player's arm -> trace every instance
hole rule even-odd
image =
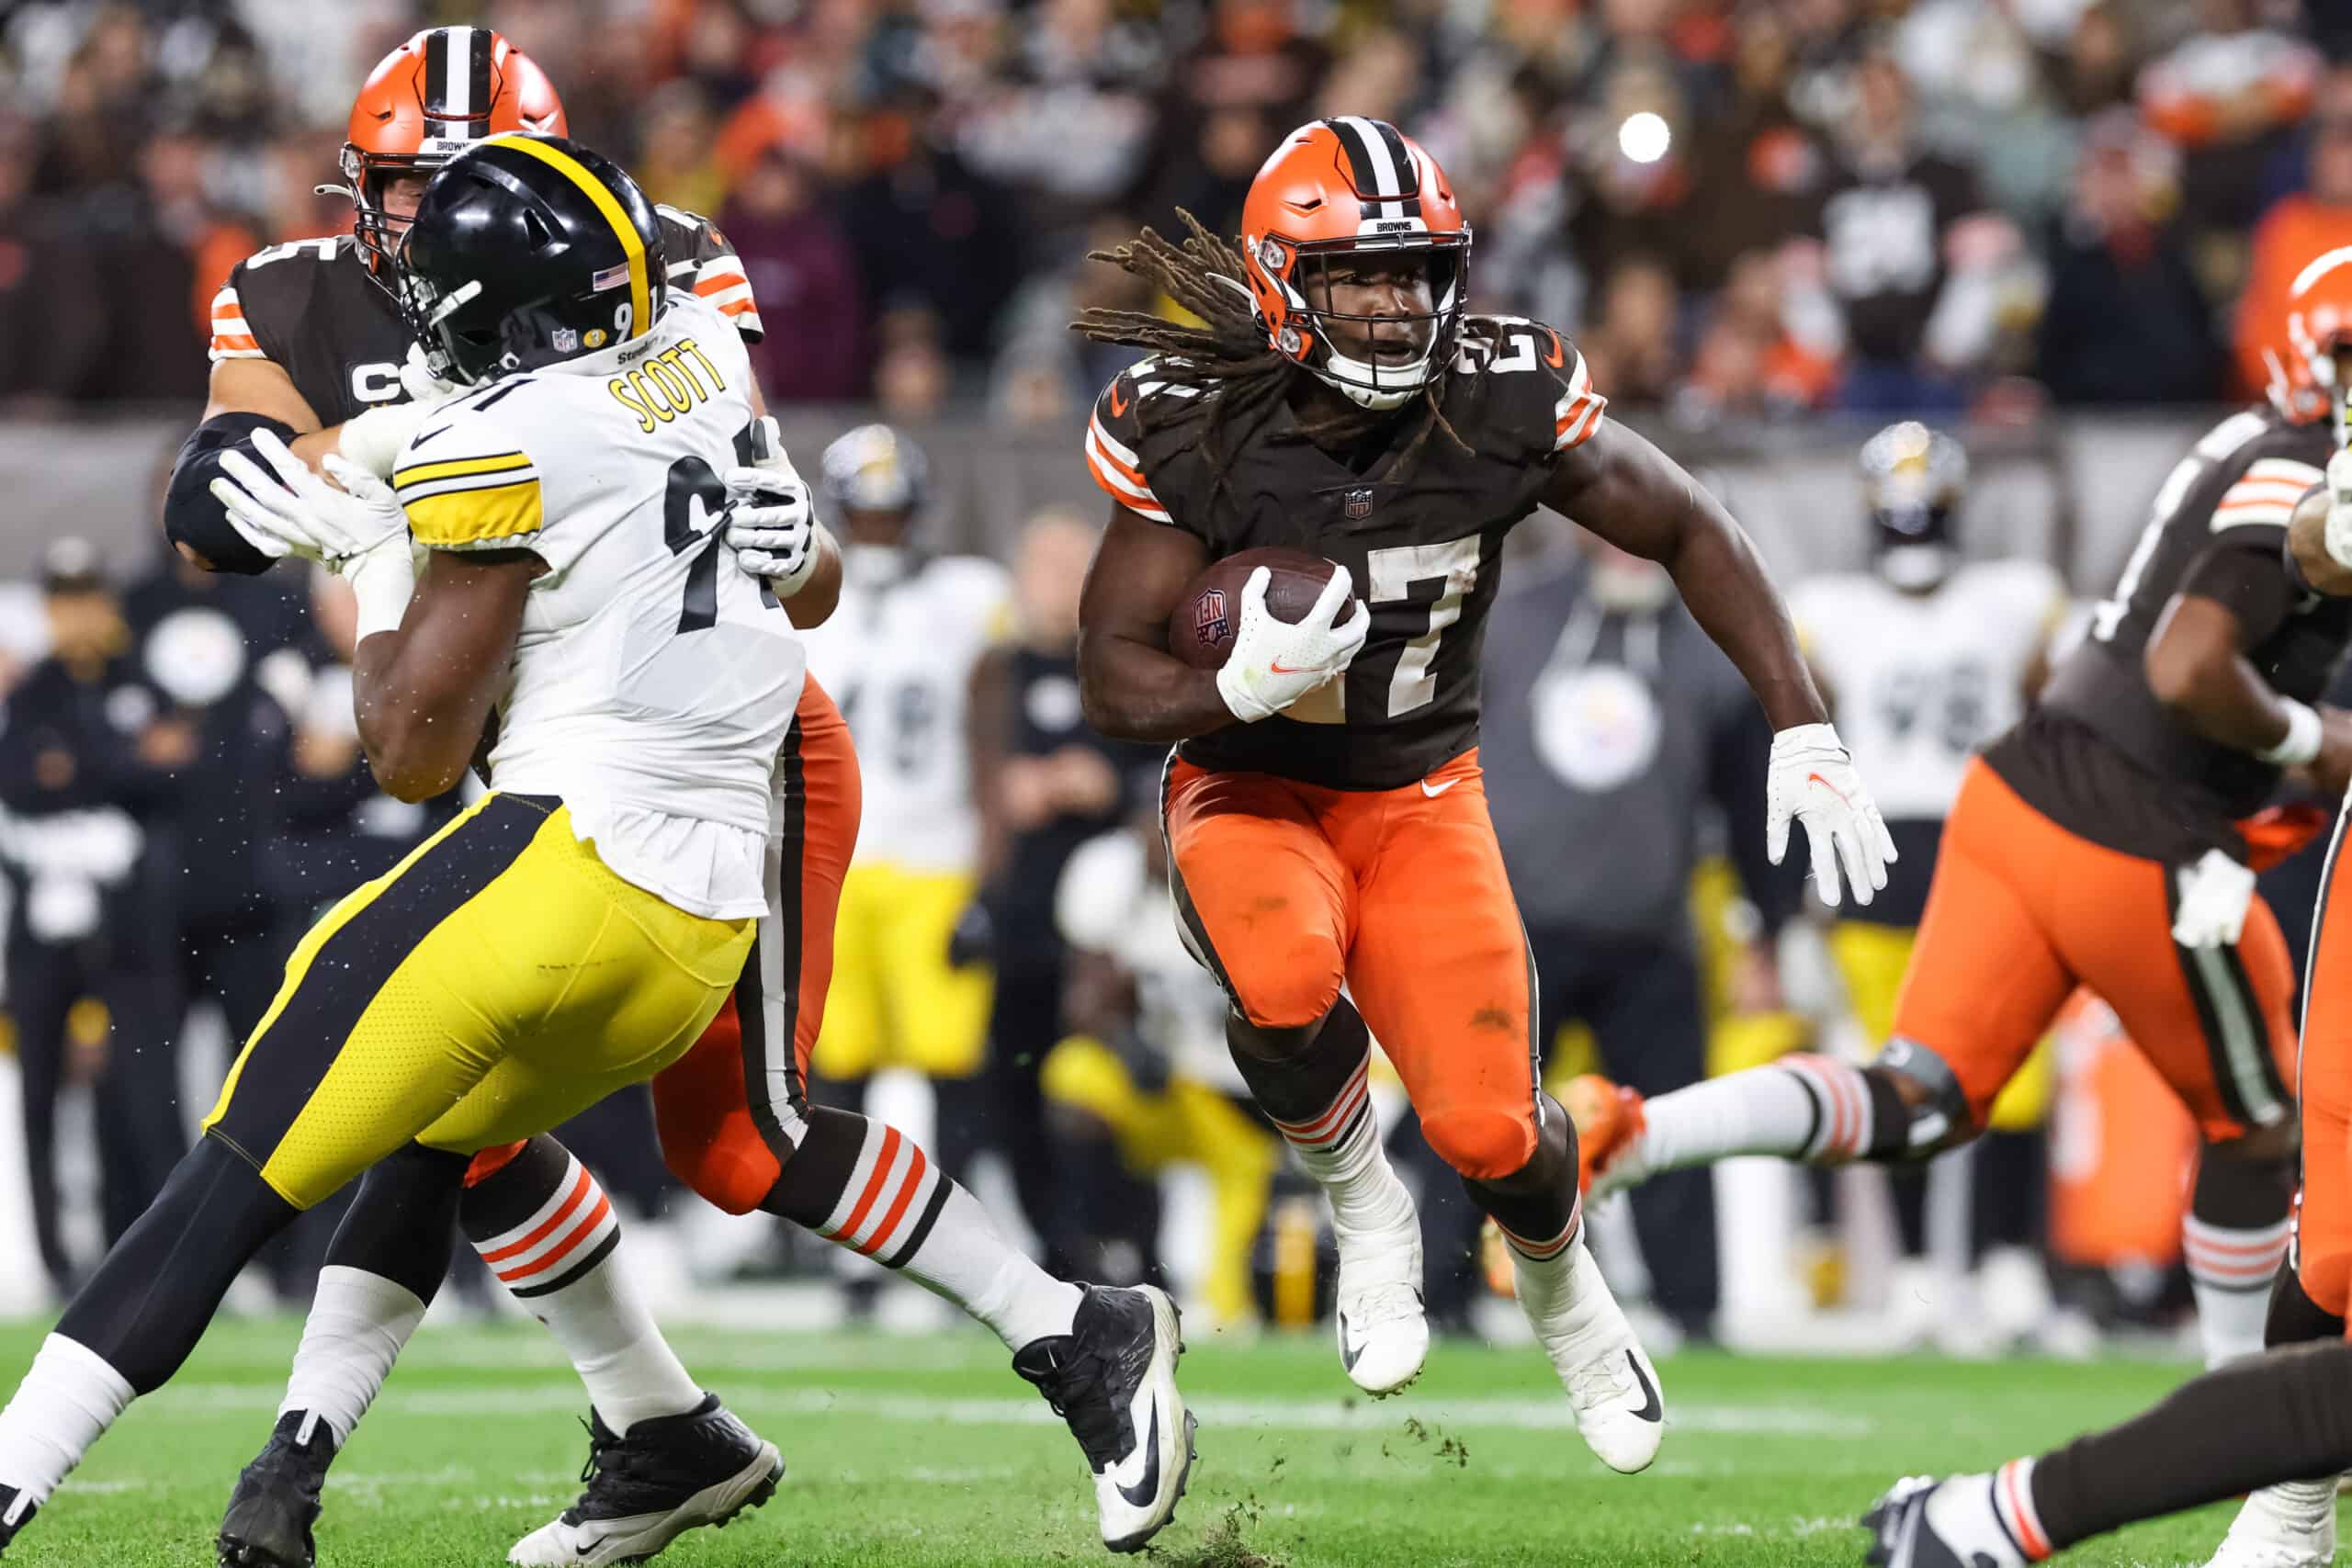
[[[2336,729],[2352,742],[2352,717],[2335,710],[2319,710],[2274,691],[2245,652],[2267,639],[2290,615],[2300,591],[2280,565],[2278,542],[2267,527],[2235,530],[2254,537],[2217,542],[2194,564],[2159,616],[2143,653],[2143,671],[2151,691],[2176,718],[2206,739],[2289,767],[2316,760]]]
[[[544,570],[538,556],[526,549],[435,552],[397,626],[364,637],[357,645],[353,664],[356,718],[372,773],[386,793],[409,803],[428,799],[458,785],[471,760],[497,694],[507,677],[531,581]]]
[[[842,580],[842,560],[837,542],[813,512],[813,496],[784,449],[776,423],[767,416],[763,395],[753,377],[747,390],[755,419],[738,440],[739,465],[726,475],[730,511],[726,534],[740,570],[763,581],[778,597],[796,629],[807,630],[824,624],[838,606]]]
[[[1827,720],[1827,710],[1799,647],[1795,627],[1749,538],[1724,509],[1682,468],[1639,434],[1612,421],[1599,422],[1589,436],[1556,455],[1545,503],[1622,548],[1666,566],[1690,612],[1746,679],[1776,731]]]
[[[1085,579],[1080,600],[1078,660],[1083,711],[1090,725],[1110,739],[1164,743],[1220,729],[1237,721],[1220,692],[1215,671],[1194,670],[1167,650],[1166,626],[1188,584],[1208,565],[1208,548],[1201,539],[1183,530],[1142,517],[1125,506],[1115,506]]]

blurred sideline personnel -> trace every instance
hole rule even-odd
[[[164,1247],[218,1210],[244,1252],[296,1208],[403,1146],[466,1152],[533,1133],[686,1052],[731,989],[763,1050],[761,1108],[790,1119],[777,1156],[799,1153],[776,1181],[785,1212],[894,1247],[913,1273],[997,1326],[1088,1451],[1111,1543],[1136,1546],[1167,1520],[1189,1465],[1192,1424],[1172,1384],[1178,1335],[1173,1306],[1154,1292],[1087,1292],[1048,1278],[995,1237],[974,1204],[891,1131],[808,1106],[795,1094],[786,955],[803,944],[783,861],[796,850],[793,730],[801,649],[779,603],[818,580],[803,497],[797,529],[742,533],[741,573],[720,570],[729,517],[720,468],[744,486],[766,478],[733,461],[754,432],[746,351],[711,307],[667,290],[655,215],[626,175],[560,139],[506,135],[456,157],[429,185],[399,254],[402,310],[435,373],[465,388],[396,458],[390,486],[337,455],[322,481],[266,432],[255,443],[287,489],[239,455],[217,488],[241,530],[328,560],[350,579],[362,604],[356,711],[376,771],[404,799],[436,795],[462,774],[495,701],[504,719],[489,760],[493,792],[392,873],[347,897],[310,937],[217,1107],[204,1148],[122,1250]],[[68,1314],[0,1424],[0,1517],[13,1532],[50,1488],[135,1391],[160,1383],[193,1343],[229,1275],[217,1272],[121,1307],[130,1272],[158,1279],[154,1258],[124,1256]],[[570,1513],[512,1554],[522,1563],[641,1560],[676,1534],[666,1516],[582,1521]],[[695,1411],[700,1447],[751,1461],[705,1495],[707,1516],[722,1519],[771,1493],[782,1461],[709,1399]],[[287,1058],[321,1029],[334,1065],[305,1075],[298,1060],[248,1075],[256,1053]],[[668,364],[668,422],[654,419],[630,365]],[[437,553],[412,608],[411,536]],[[223,1525],[224,1560],[272,1562],[244,1551]],[[547,453],[579,447],[543,469],[521,437]]]
[[[1105,1139],[1132,1175],[1153,1179],[1170,1166],[1193,1165],[1207,1178],[1211,1197],[1208,1251],[1196,1290],[1216,1325],[1238,1325],[1254,1318],[1251,1255],[1264,1221],[1283,1145],[1252,1100],[1224,1042],[1226,998],[1216,983],[1187,952],[1181,930],[1167,917],[1170,893],[1166,841],[1155,812],[1126,828],[1088,840],[1070,855],[1056,886],[1054,919],[1067,951],[1069,1036],[1054,1047],[1043,1065],[1042,1083],[1065,1144]],[[1149,1257],[1156,1251],[1159,1209],[1149,1204],[1148,1235],[1126,1214],[1107,1212],[1122,1194],[1118,1185],[1099,1183],[1089,1170],[1079,1184],[1082,1227],[1091,1236],[1126,1239]]]
[[[1571,1022],[1583,1024],[1608,1071],[1662,1093],[1707,1075],[1706,996],[1693,914],[1692,876],[1709,834],[1724,844],[1756,919],[1747,967],[1770,989],[1772,940],[1798,903],[1798,888],[1769,865],[1763,832],[1767,813],[1756,757],[1770,749],[1771,729],[1736,671],[1684,609],[1664,568],[1582,532],[1567,559],[1519,575],[1496,599],[1483,651],[1481,763],[1492,786],[1490,811],[1535,965],[1538,1038],[1551,1059]],[[1655,1304],[1683,1336],[1711,1336],[1720,1292],[1713,1175],[1699,1170],[1636,1193],[1631,1210]],[[1464,1330],[1478,1269],[1480,1219],[1423,1146],[1403,1145],[1432,1179],[1422,1187],[1424,1238],[1435,1255],[1428,1288],[1433,1315]]]
[[[1077,512],[1052,508],[1030,519],[1019,538],[1012,569],[1017,635],[986,651],[974,672],[971,742],[975,794],[982,818],[981,893],[994,988],[983,1083],[988,1143],[1002,1152],[1050,1269],[1122,1283],[1147,1277],[1125,1258],[1108,1259],[1084,1238],[1106,1233],[1080,1220],[1079,1211],[1092,1203],[1114,1204],[1132,1189],[1114,1161],[1079,1162],[1067,1157],[1083,1149],[1048,1132],[1039,1076],[1063,1033],[1069,954],[1055,912],[1065,866],[1080,845],[1122,825],[1157,759],[1150,751],[1104,739],[1084,722],[1075,651],[1079,594],[1100,530]]]
[[[491,1269],[558,1336],[592,1393],[592,1444],[587,1489],[570,1510],[517,1546],[518,1562],[570,1562],[596,1538],[605,1555],[655,1550],[684,1529],[724,1517],[741,1427],[697,1387],[662,1340],[616,1256],[618,1222],[594,1178],[554,1139],[543,1136],[461,1163],[413,1149],[371,1171],[336,1242],[271,1441],[242,1478],[222,1529],[251,1551],[305,1561],[326,1465],[361,1416],[446,1272],[453,1212]],[[933,1171],[913,1144],[853,1115],[801,1111],[807,1054],[823,1016],[835,908],[859,817],[858,768],[845,726],[820,687],[808,681],[773,780],[779,869],[770,879],[777,931],[762,948],[765,970],[654,1088],[655,1120],[671,1168],[705,1198],[731,1213],[763,1206],[966,1303],[1082,1416],[1100,1393],[1061,1388],[1055,1338],[1018,1310],[1040,1293],[962,1190]],[[335,439],[367,450],[421,427],[431,399],[447,390],[402,357],[410,342],[385,269],[431,171],[489,133],[561,119],[551,85],[505,39],[460,27],[421,33],[380,65],[355,109],[348,149],[360,238],[314,243],[270,264],[310,286],[241,300],[239,324],[215,347],[288,344],[296,392],[350,417]],[[673,486],[664,525],[673,549],[689,549],[694,515],[736,507],[743,570],[772,576],[796,622],[822,619],[839,589],[839,554],[808,513],[807,491],[772,441],[757,466]],[[685,287],[752,340],[761,322],[726,241],[699,219],[654,209],[666,296]],[[232,412],[192,438],[167,520],[175,538],[251,558],[250,543],[229,528],[206,479],[260,417]],[[677,364],[657,360],[626,377],[640,434],[665,428],[693,406],[693,384]],[[419,401],[358,412],[343,396],[390,363]],[[1131,1534],[1137,1509],[1119,1502],[1104,1528]],[[1141,1511],[1164,1519],[1174,1500],[1163,1488]],[[229,355],[215,373],[236,378],[253,361]],[[1108,1307],[1084,1314],[1090,1332],[1104,1332]],[[854,1202],[871,1181],[879,1204]],[[773,539],[756,525],[793,524]]]
[[[1655,1172],[1751,1153],[1822,1162],[1918,1160],[1972,1137],[2078,983],[2099,994],[2199,1124],[2204,1147],[2183,1241],[2209,1365],[2261,1348],[2268,1286],[2288,1248],[2297,1145],[2292,972],[2276,917],[2256,891],[2256,869],[2304,842],[2316,824],[2256,813],[2289,769],[2308,770],[2333,794],[2352,775],[2352,714],[2313,708],[2352,637],[2352,606],[2301,592],[2280,565],[2285,524],[2335,445],[2326,382],[2278,380],[2267,405],[2236,413],[2202,436],[2163,481],[2148,525],[2082,643],[2057,666],[2035,710],[1964,768],[1885,1051],[1867,1068],[1816,1056],[1793,1057],[1643,1103],[1637,1095],[1600,1100],[1587,1144],[1597,1191],[1634,1184]],[[2301,317],[2280,323],[2281,352],[2308,366],[2290,344]]]
[[[867,813],[841,897],[832,994],[810,1063],[820,1080],[855,1092],[878,1070],[907,1067],[938,1085],[935,1143],[944,1168],[966,1174],[983,1129],[972,1089],[985,1059],[991,989],[983,938],[965,922],[977,917],[982,820],[974,788],[971,690],[982,656],[1010,636],[1013,620],[1010,578],[1000,564],[978,557],[932,554],[920,533],[928,497],[928,460],[912,441],[885,424],[853,428],[825,448],[820,491],[842,529],[843,580],[839,611],[808,638],[810,667],[835,691],[864,764]]]
[[[1883,428],[1862,447],[1860,464],[1871,538],[1869,570],[1818,575],[1792,588],[1789,603],[1818,684],[1849,740],[1871,764],[1873,787],[1901,857],[1883,895],[1868,906],[1840,911],[1826,938],[1854,1019],[1871,1049],[1894,1036],[1896,1003],[1932,882],[1942,829],[1975,754],[2018,722],[2049,673],[2048,644],[2067,604],[2063,581],[2047,564],[2023,559],[1964,561],[1956,528],[1968,481],[1968,457],[1956,440],[1913,421]],[[2016,1247],[2033,1247],[2047,1161],[2036,1128],[2051,1099],[2050,1055],[2040,1049],[1993,1101],[1974,1169],[1976,1233]],[[1942,1299],[1926,1270],[1925,1168],[1897,1173],[1894,1188],[1907,1274],[1892,1292],[1898,1312]]]
[[[1869,1513],[1867,1561],[1883,1568],[2017,1568],[2120,1527],[2254,1491],[2213,1560],[2214,1568],[2320,1568],[2335,1561],[2335,1479],[2352,1467],[2352,1345],[2345,1342],[2347,1307],[2352,1307],[2352,863],[2345,854],[2347,818],[2339,817],[2329,852],[2308,977],[2303,1038],[2304,1167],[2292,1267],[2280,1272],[2270,1313],[2271,1354],[2237,1362],[2188,1382],[2145,1415],[2036,1457],[2018,1458],[1989,1473],[1899,1481]],[[2336,413],[2328,423],[2340,440],[2346,389],[2337,367],[2352,319],[2352,249],[2336,250],[2312,262],[2289,295],[2287,330],[2270,350],[2275,404]],[[2352,592],[2352,454],[2339,449],[2328,459],[2324,487],[2295,503],[2286,533],[2284,578],[2292,592],[2342,606]],[[2333,712],[2296,725],[2339,726]]]
[[[63,1295],[76,1281],[61,1230],[55,1143],[56,1100],[70,1074],[91,1082],[101,1177],[100,1209],[108,1243],[118,1240],[157,1193],[187,1144],[179,1114],[170,980],[169,857],[152,852],[152,827],[172,810],[175,774],[194,754],[188,732],[162,718],[160,699],[130,654],[130,634],[93,547],[76,536],[53,540],[43,558],[41,588],[51,648],[0,705],[0,798],[16,917],[7,923],[7,992],[22,1071],[24,1145],[37,1245],[53,1287]]]
[[[1580,355],[1553,330],[1529,321],[1467,316],[1463,289],[1470,233],[1443,172],[1391,124],[1341,116],[1290,132],[1251,182],[1238,252],[1189,217],[1182,247],[1148,231],[1109,254],[1201,318],[1197,328],[1127,312],[1089,310],[1080,330],[1153,354],[1109,383],[1093,410],[1084,452],[1114,508],[1082,598],[1080,661],[1089,716],[1106,735],[1177,744],[1162,793],[1177,906],[1192,949],[1228,991],[1228,1041],[1238,1070],[1332,1203],[1339,1248],[1338,1332],[1343,1367],[1361,1389],[1386,1395],[1419,1375],[1428,1348],[1419,1234],[1411,1197],[1382,1149],[1365,1090],[1371,1038],[1377,1035],[1418,1109],[1424,1135],[1509,1238],[1519,1299],[1565,1386],[1583,1438],[1611,1469],[1638,1472],[1657,1456],[1664,1413],[1656,1374],[1584,1246],[1574,1127],[1538,1084],[1532,964],[1488,814],[1477,749],[1479,646],[1510,528],[1544,503],[1669,570],[1697,618],[1752,683],[1776,730],[1768,784],[1775,850],[1802,813],[1825,898],[1838,897],[1840,861],[1858,897],[1884,884],[1885,832],[1817,698],[1781,604],[1739,526],[1679,468],[1603,415]],[[1329,583],[1300,622],[1272,615],[1262,568],[1242,585],[1223,668],[1198,671],[1168,651],[1168,620],[1213,558],[1271,545],[1334,557]]]

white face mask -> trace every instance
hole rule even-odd
[[[857,543],[849,543],[842,547],[843,578],[851,585],[862,588],[884,587],[904,576],[909,554],[903,547]]]

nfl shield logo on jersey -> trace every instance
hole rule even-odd
[[[1196,634],[1203,644],[1212,646],[1224,640],[1228,634],[1229,625],[1225,594],[1222,590],[1211,589],[1201,593],[1195,604]]]
[[[1370,487],[1349,490],[1343,497],[1342,513],[1348,521],[1359,521],[1370,516],[1374,503],[1374,491]]]

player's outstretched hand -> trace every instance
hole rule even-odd
[[[1273,715],[1344,672],[1369,633],[1369,613],[1354,596],[1349,570],[1335,564],[1333,574],[1305,617],[1295,624],[1279,619],[1265,605],[1271,573],[1263,565],[1253,570],[1244,585],[1234,647],[1216,676],[1216,686],[1229,711],[1245,724],[1257,722]]]
[[[251,437],[270,472],[235,450],[223,455],[221,465],[225,477],[214,479],[210,490],[240,533],[273,559],[290,554],[334,567],[405,532],[405,516],[389,487],[356,465],[334,455],[324,459],[337,484],[317,475],[273,432],[259,428]]]
[[[770,581],[781,597],[790,597],[804,586],[817,566],[816,525],[810,490],[796,470],[776,437],[774,419],[759,421],[762,455],[754,465],[735,467],[725,475],[729,510],[725,536],[741,571]]]
[[[1840,871],[1858,905],[1867,905],[1887,883],[1886,865],[1896,859],[1895,848],[1882,816],[1860,780],[1850,757],[1830,723],[1795,726],[1775,733],[1768,772],[1768,855],[1774,865],[1785,859],[1792,817],[1803,822],[1807,833],[1816,892],[1826,905],[1836,907],[1842,901]]]

